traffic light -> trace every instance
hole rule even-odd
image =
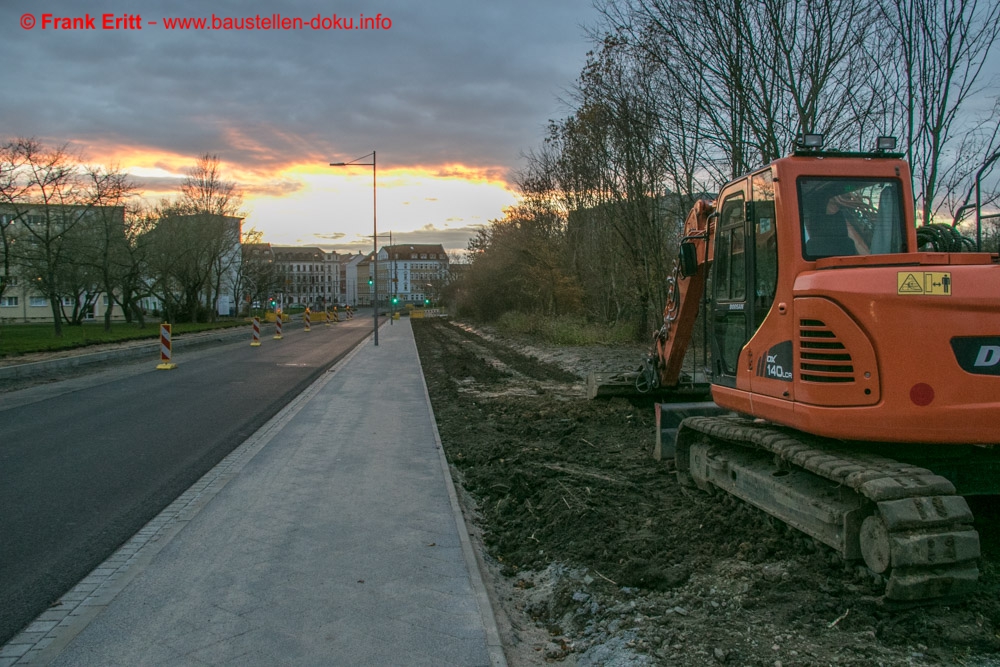
[[[430,304],[430,300],[429,298],[425,298],[424,301],[424,305],[426,306]]]
[[[398,304],[398,297],[394,296],[392,298],[392,303],[395,304],[393,305]]]
[[[371,278],[369,278],[368,282],[369,286],[373,285],[373,279]]]

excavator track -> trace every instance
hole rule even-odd
[[[844,560],[863,560],[869,569],[886,579],[886,601],[917,603],[957,597],[973,592],[978,579],[979,535],[971,526],[973,516],[966,502],[951,482],[927,469],[849,447],[843,442],[826,439],[739,416],[690,417],[682,421],[677,436],[676,462],[679,481],[708,490],[715,486],[738,497],[835,549]]]

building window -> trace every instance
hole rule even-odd
[[[47,297],[41,296],[30,296],[29,299],[29,305],[32,307],[44,307],[48,305]]]
[[[14,307],[18,305],[18,296],[5,296],[0,298],[0,307]]]

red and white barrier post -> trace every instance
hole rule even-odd
[[[275,321],[276,327],[276,332],[272,339],[279,340],[283,338],[282,331],[282,314],[278,313]]]
[[[169,370],[174,369],[178,366],[171,362],[172,353],[171,324],[164,322],[160,328],[160,354],[161,362],[156,368],[160,370]]]
[[[310,324],[310,311],[307,307],[303,314],[304,322],[304,331],[308,332],[311,331]]]
[[[251,346],[257,347],[261,345],[260,326],[260,317],[254,317],[252,321],[252,339]]]
[[[325,309],[324,311],[325,313],[325,326],[327,327],[331,326],[331,318],[330,311]]]

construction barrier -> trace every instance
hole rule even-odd
[[[307,332],[311,331],[310,324],[311,319],[310,318],[310,311],[307,307],[303,314],[304,325],[304,330]]]
[[[257,347],[261,345],[260,326],[260,317],[254,317],[252,323],[252,339],[251,346]]]
[[[171,362],[172,353],[171,324],[167,323],[162,323],[160,329],[160,352],[161,362],[156,368],[160,370],[169,370],[174,369],[178,366]]]
[[[279,340],[283,338],[282,331],[282,324],[283,318],[278,317],[275,321],[276,328],[276,332],[272,339]]]
[[[330,325],[331,327],[331,317],[330,313],[327,309],[325,312],[325,326],[329,327]]]

